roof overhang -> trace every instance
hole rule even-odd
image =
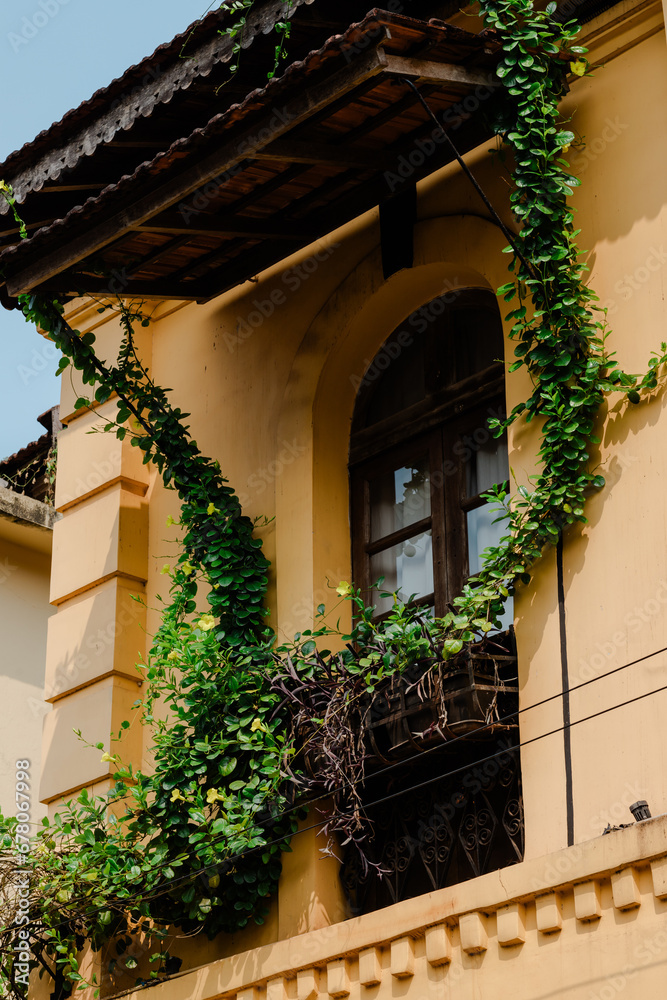
[[[0,487],[0,540],[22,548],[29,549],[45,554],[50,554],[52,546],[52,529],[59,516],[53,507],[27,496],[19,494],[5,487]],[[0,560],[0,578],[3,572],[11,572],[13,567],[6,564],[8,560]]]
[[[183,137],[54,222],[0,253],[5,296],[40,290],[59,295],[116,293],[143,297],[205,301],[242,282],[395,195],[452,160],[452,149],[427,115],[407,81],[412,81],[426,98],[462,154],[490,138],[497,83],[495,68],[500,47],[494,33],[471,34],[444,22],[419,20],[375,10],[274,79]],[[158,107],[145,127],[154,130]]]

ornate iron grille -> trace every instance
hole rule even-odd
[[[419,762],[419,767],[408,766],[386,775],[367,779],[364,795],[370,802],[397,791],[404,794],[367,811],[374,829],[374,836],[363,848],[369,866],[366,870],[357,849],[349,848],[344,855],[341,877],[353,914],[363,913],[443,887],[464,881],[522,860],[524,848],[524,826],[519,757],[515,732],[489,740],[481,740],[473,744],[461,740],[455,747],[430,754]],[[417,789],[412,786],[464,766],[465,770]]]

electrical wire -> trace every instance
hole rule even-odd
[[[499,725],[503,725],[523,714],[585,687],[597,681],[608,677],[655,656],[667,651],[667,646],[622,665],[608,672],[589,679],[564,691],[560,691],[539,701],[501,717],[493,722],[475,730],[475,738]],[[372,776],[374,780],[383,775],[421,760],[432,753],[442,751],[443,746],[437,744],[432,747],[390,764],[373,772]],[[281,819],[294,813],[306,810],[318,803],[330,798],[330,794],[326,793],[303,801],[287,808],[280,813]],[[447,750],[458,743],[472,739],[472,734],[462,734],[447,741]],[[132,796],[129,791],[127,794],[114,799],[114,804],[124,801]],[[350,782],[348,789],[354,789],[363,784],[363,780]],[[223,838],[211,842],[215,844],[221,842]]]
[[[423,788],[520,749],[573,727],[667,690],[667,684],[658,688],[573,721],[493,754],[462,766],[430,778],[407,789],[402,789],[365,804],[363,809],[368,810],[376,806],[398,798],[408,792]],[[136,901],[149,899],[154,900],[167,894],[173,888],[196,881],[202,872],[196,872],[163,883],[158,893],[150,897],[140,893],[123,900],[123,904],[129,906]],[[660,649],[621,666],[608,673],[581,683],[568,691],[573,691],[586,686],[594,681],[610,676],[622,670],[667,651],[667,647]],[[217,863],[235,863],[258,851],[283,843],[290,835],[285,835]],[[560,692],[511,715],[517,715],[563,696],[564,692]],[[320,828],[322,824],[318,822],[302,828],[290,836],[291,841],[298,835]],[[298,808],[305,808],[313,803],[331,796],[325,795],[283,813],[281,817]],[[109,906],[100,906],[85,914],[87,918],[105,910]],[[73,917],[50,926],[54,930],[70,924]],[[412,760],[419,759],[425,754],[417,754],[399,764],[403,767]],[[22,925],[23,929],[36,926],[38,922],[33,921]],[[374,773],[373,779],[395,766],[391,765],[383,771]],[[211,845],[224,841],[222,837],[211,842]],[[470,739],[469,735],[452,741],[448,745],[462,739]],[[211,870],[217,866],[210,865]]]
[[[411,88],[427,113],[443,135],[453,154],[463,171],[470,181],[507,239],[516,255],[521,261],[529,273],[534,277],[538,277],[534,267],[526,259],[517,242],[517,237],[505,224],[465,162],[451,138],[448,131],[439,121],[435,113],[414,83],[406,77],[401,77],[402,82]]]

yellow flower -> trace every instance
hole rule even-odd
[[[560,152],[562,153],[566,153],[568,152],[570,148],[570,144],[568,144],[562,147],[561,146]]]
[[[251,725],[251,732],[255,732],[259,730],[266,732],[266,728],[261,721],[260,718],[255,718]]]
[[[185,802],[186,800],[182,793],[179,789],[174,789],[172,792],[170,801],[173,803],[179,801]]]
[[[213,502],[210,502],[207,508],[207,513],[209,516],[216,512],[217,512],[217,508]]]
[[[584,60],[578,60],[570,63],[570,71],[581,78],[586,72],[588,63]]]
[[[208,631],[212,629],[216,626],[216,620],[213,615],[208,613],[200,616],[197,623],[199,628],[204,631]]]
[[[171,661],[175,661],[180,659],[180,653],[175,650],[171,650],[167,657],[167,660]]]
[[[209,788],[207,792],[206,799],[207,803],[211,805],[217,801],[224,801],[224,796],[219,793],[217,789],[213,788]]]
[[[171,516],[173,515],[168,515],[167,519],[166,520],[166,525],[169,526],[173,525],[177,523],[173,517]]]
[[[181,568],[184,574],[187,576],[191,575],[194,571],[194,567],[192,565],[189,561],[185,561],[182,565]]]
[[[346,581],[341,581],[335,591],[342,597],[346,596],[351,593],[351,585]]]
[[[114,755],[110,755],[109,753],[104,753],[101,759],[102,764],[106,762],[112,763],[116,763],[119,761],[119,757]]]
[[[160,571],[162,575],[166,575],[170,573],[171,572],[171,568],[169,564],[164,564]]]

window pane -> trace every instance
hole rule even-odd
[[[433,564],[431,531],[429,530],[397,544],[371,557],[371,583],[375,583],[381,575],[385,579],[381,589],[392,592],[397,591],[401,600],[407,600],[410,596],[421,597],[433,592]],[[376,613],[381,614],[392,609],[392,598],[381,599],[374,594],[371,601],[376,607]]]
[[[487,368],[497,361],[502,361],[504,352],[502,328],[499,315],[482,307],[467,306],[466,308],[453,308],[450,322],[453,334],[453,350],[455,357],[456,379],[459,381]]]
[[[507,529],[507,522],[505,518],[493,524],[499,513],[492,504],[486,504],[467,512],[468,555],[470,576],[476,575],[482,568],[482,553],[487,547],[497,545]],[[505,612],[501,620],[502,630],[507,628],[513,623],[513,599],[506,600]]]
[[[467,447],[468,452],[472,451],[472,455],[466,463],[466,494],[469,499],[486,491],[493,485],[505,482],[509,479],[509,471],[506,435],[499,439],[489,438],[478,445],[473,434],[464,436],[463,440]]]
[[[426,395],[423,337],[416,337],[407,320],[405,325],[394,333],[380,350],[364,375],[362,385],[375,384],[372,389],[365,421],[366,426],[370,426],[378,422],[394,415],[424,399]]]
[[[383,473],[369,482],[371,525],[371,541],[377,540],[429,516],[431,512],[430,497],[430,480],[428,460],[426,455],[406,467],[401,467]]]

